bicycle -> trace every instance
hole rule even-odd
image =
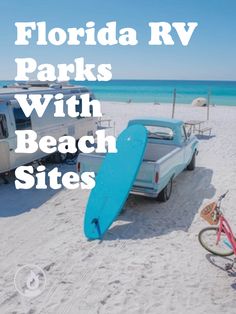
[[[225,269],[230,271],[236,263],[236,239],[230,226],[228,222],[225,218],[221,210],[221,203],[223,199],[224,199],[228,192],[228,190],[218,198],[217,202],[210,203],[202,209],[201,213],[201,217],[205,219],[209,223],[212,225],[219,225],[217,226],[213,226],[202,229],[199,233],[198,237],[199,241],[203,248],[204,248],[211,253],[215,255],[226,257],[234,254],[235,256],[234,260],[233,260],[232,264],[226,264]]]

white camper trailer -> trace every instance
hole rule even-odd
[[[92,117],[81,118],[80,116],[77,118],[72,118],[67,115],[63,118],[55,118],[54,115],[55,107],[50,102],[42,118],[38,117],[37,113],[34,110],[28,119],[24,114],[18,102],[15,100],[14,95],[22,93],[26,94],[53,94],[62,93],[66,99],[74,95],[78,98],[82,94],[89,93],[90,99],[94,98],[93,94],[85,87],[68,85],[37,83],[32,84],[22,84],[22,85],[0,88],[0,175],[22,165],[27,164],[40,159],[46,156],[46,154],[39,150],[35,153],[31,154],[26,154],[14,153],[17,146],[16,130],[24,130],[31,129],[37,132],[38,138],[47,135],[51,135],[57,139],[62,136],[69,135],[73,136],[76,140],[85,135],[92,135],[95,133],[97,125],[97,118],[90,116]]]

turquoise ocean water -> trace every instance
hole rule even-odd
[[[79,82],[71,81],[71,83],[90,87],[98,99],[112,101],[126,101],[130,100],[133,102],[150,102],[171,103],[173,99],[173,91],[175,87],[177,94],[176,101],[178,103],[182,103],[187,104],[191,103],[194,98],[201,97],[207,98],[209,89],[211,94],[210,100],[211,104],[231,106],[236,106],[236,81],[203,81],[159,80],[113,80],[108,82]],[[14,83],[14,81],[0,81],[0,86]]]

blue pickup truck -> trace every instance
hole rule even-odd
[[[196,157],[198,150],[198,141],[196,137],[187,132],[183,121],[174,119],[152,118],[150,119],[135,119],[129,121],[128,126],[139,124],[144,125],[148,132],[148,140],[142,164],[141,165],[137,176],[132,188],[131,193],[152,197],[164,202],[169,199],[172,191],[172,187],[173,179],[184,170],[194,170],[195,166]],[[85,154],[81,153],[78,158],[77,165],[81,172],[90,171],[97,173],[101,164],[105,154]]]

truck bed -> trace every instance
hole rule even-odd
[[[177,146],[164,144],[148,143],[144,154],[144,159],[142,160],[147,161],[156,162],[166,155],[168,154],[176,148],[176,147]]]

